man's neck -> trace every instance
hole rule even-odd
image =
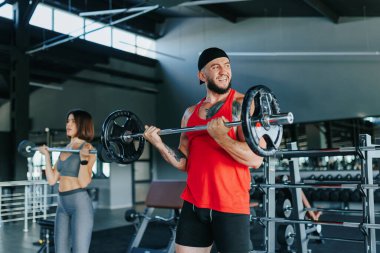
[[[206,97],[205,102],[209,103],[214,104],[220,101],[224,101],[228,96],[231,91],[231,87],[225,94],[219,94],[212,91],[208,89],[207,88],[207,93]]]

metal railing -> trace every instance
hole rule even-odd
[[[46,180],[34,180],[30,181],[16,181],[0,182],[0,228],[4,222],[24,221],[24,232],[28,232],[28,221],[31,220],[34,222],[39,218],[45,219],[51,216],[55,216],[55,211],[57,204],[57,193],[51,193],[52,188],[48,185]]]

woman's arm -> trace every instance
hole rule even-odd
[[[49,150],[48,152],[48,147],[45,145],[38,147],[39,152],[45,156],[45,169],[46,179],[49,185],[54,186],[58,180],[60,176],[56,168],[56,164],[53,169],[52,167],[51,160]]]
[[[85,165],[80,164],[80,167],[78,177],[78,181],[81,188],[85,188],[91,183],[92,177],[92,168],[96,160],[96,156],[93,154],[89,154],[89,150],[93,149],[92,145],[88,143],[86,143],[80,151],[80,160],[83,161],[87,161],[89,162]]]

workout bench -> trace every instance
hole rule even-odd
[[[182,207],[183,201],[180,196],[186,185],[186,181],[162,180],[157,181],[153,181],[150,186],[146,199],[145,203],[147,207],[145,211],[144,215],[141,215],[143,218],[138,230],[127,251],[127,253],[142,253],[146,252],[155,253],[173,253],[175,249],[175,229],[179,216],[179,211]],[[173,224],[171,228],[171,237],[166,248],[161,250],[139,248],[139,246],[147,227],[149,223],[152,219],[161,220]],[[155,208],[167,209],[171,209],[174,213],[172,217],[168,219],[163,218],[159,217],[152,217],[153,212]]]
[[[54,225],[54,220],[51,220],[44,219],[40,220],[37,220],[37,222],[40,226],[40,239],[37,244],[41,245],[40,249],[36,253],[40,253],[44,252],[49,253],[51,247],[54,247]],[[54,248],[53,249],[52,251],[54,251]]]

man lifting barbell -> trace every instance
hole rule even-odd
[[[231,82],[232,74],[228,55],[222,50],[218,48],[208,48],[201,53],[198,62],[198,75],[201,84],[205,82],[206,90],[206,96],[197,104],[186,109],[181,122],[181,127],[188,127],[207,124],[207,131],[190,132],[181,134],[178,150],[165,145],[159,135],[160,129],[153,126],[146,126],[144,136],[161,154],[166,161],[179,170],[187,172],[187,185],[181,196],[184,200],[184,203],[177,229],[176,240],[176,253],[197,252],[209,252],[214,242],[219,252],[238,252],[245,253],[251,250],[250,235],[250,215],[249,201],[250,173],[248,167],[258,168],[264,160],[251,150],[244,137],[242,126],[237,126],[230,128],[225,126],[226,122],[240,119],[244,95],[231,88]],[[266,143],[263,137],[259,139],[259,147],[266,148]],[[248,108],[252,111],[256,108]]]

